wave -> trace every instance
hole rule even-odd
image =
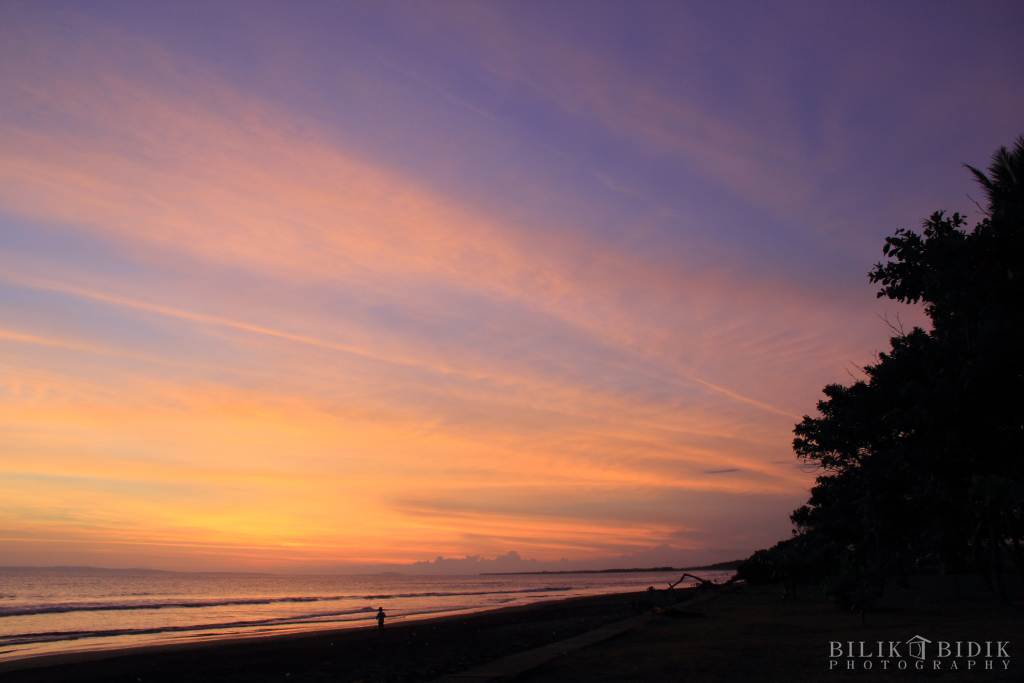
[[[453,597],[554,592],[569,591],[572,587],[547,586],[525,589],[480,591],[440,591],[386,594],[323,596],[310,596],[181,600],[146,600],[115,602],[90,602],[58,603],[0,606],[0,617],[8,617],[77,612],[148,610],[181,608],[194,609],[227,606],[260,605],[279,603],[302,603],[347,600],[386,600],[437,597]]]
[[[258,627],[342,623],[351,623],[361,621],[373,624],[375,610],[372,606],[364,608],[259,619],[251,619],[214,623],[169,625],[139,628],[102,629],[24,633],[0,636],[0,649],[20,645],[108,637],[153,635],[190,632],[197,633],[229,629],[239,629],[251,632]],[[429,607],[402,615],[398,619],[468,611],[479,609],[479,605],[468,605]]]
[[[139,610],[150,609],[179,608],[197,608],[239,605],[253,605],[290,602],[314,602],[330,598],[306,597],[286,597],[282,598],[266,598],[176,601],[167,602],[159,601],[143,601],[111,603],[57,603],[0,607],[0,617],[74,612]]]
[[[339,617],[367,614],[366,619],[372,621],[372,608],[368,608],[272,618],[205,624],[171,625],[143,628],[128,628],[101,630],[75,631],[58,631],[16,634],[8,636],[0,636],[0,647],[22,644],[104,637],[159,634],[164,633],[205,631],[221,629],[311,623],[329,618],[342,621]]]

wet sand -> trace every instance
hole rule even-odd
[[[375,627],[316,632],[305,634],[251,638],[105,652],[96,660],[96,652],[0,663],[0,675],[5,683],[82,683],[95,681],[135,683],[192,681],[227,682],[357,681],[399,683],[419,683],[457,672],[503,657],[568,638],[648,610],[647,597],[644,593],[628,593],[549,601],[464,615],[388,624],[382,636]]]

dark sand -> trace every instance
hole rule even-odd
[[[561,683],[569,680],[590,683],[820,683],[922,682],[929,681],[956,683],[1020,683],[1024,678],[1024,603],[999,607],[993,593],[987,592],[977,576],[959,576],[960,595],[951,576],[911,575],[908,589],[891,582],[877,607],[864,615],[839,609],[826,599],[820,587],[800,586],[797,602],[783,601],[781,586],[745,586],[733,593],[723,593],[697,606],[707,614],[705,619],[656,618],[613,639],[556,658],[515,679],[520,683]],[[934,657],[925,670],[916,670],[904,644],[899,649],[911,663],[906,670],[899,670],[894,658],[886,669],[876,660],[869,671],[861,658],[855,658],[855,670],[846,670],[847,658],[838,658],[835,669],[830,670],[830,642],[866,641],[869,653],[879,640],[904,642],[917,634],[933,641],[929,655],[935,655],[936,641],[1008,641],[1009,669],[996,660],[992,670],[984,670],[984,659],[977,656],[969,669],[969,657],[961,657],[954,671],[949,657],[941,661],[941,670],[933,669]],[[1014,601],[1022,598],[1021,587],[1014,577],[1009,577]]]
[[[5,683],[75,683],[98,681],[117,683],[201,681],[220,682],[365,681],[369,682],[408,683],[428,681],[509,655],[562,640],[646,611],[646,595],[641,592],[550,601],[466,615],[388,624],[383,635],[370,628],[324,631],[308,634],[211,642],[191,647],[171,646],[155,647],[97,660],[67,661],[29,668],[9,670],[16,662],[0,664],[0,679]]]

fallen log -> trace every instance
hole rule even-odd
[[[685,572],[678,581],[669,585],[669,590],[674,590],[675,587],[681,583],[688,577],[693,579],[698,582],[697,589],[716,589],[731,585],[738,580],[735,575],[725,582],[720,584]]]

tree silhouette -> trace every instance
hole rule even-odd
[[[801,548],[804,565],[829,578],[837,603],[864,606],[870,602],[869,585],[881,590],[885,575],[902,571],[911,562],[937,563],[950,572],[958,572],[968,559],[1006,602],[1002,568],[1007,558],[1024,579],[1024,304],[1024,134],[1012,148],[995,152],[987,175],[968,165],[988,198],[987,216],[968,233],[965,216],[938,211],[924,221],[922,233],[902,229],[886,239],[883,252],[890,260],[876,264],[868,277],[881,286],[878,296],[906,303],[923,303],[932,324],[930,332],[917,328],[891,338],[891,350],[863,369],[867,378],[850,386],[827,385],[816,417],[805,416],[795,428],[794,450],[799,459],[822,468],[808,503],[793,513],[795,539],[756,556],[762,574],[772,562],[794,565],[793,548]]]

